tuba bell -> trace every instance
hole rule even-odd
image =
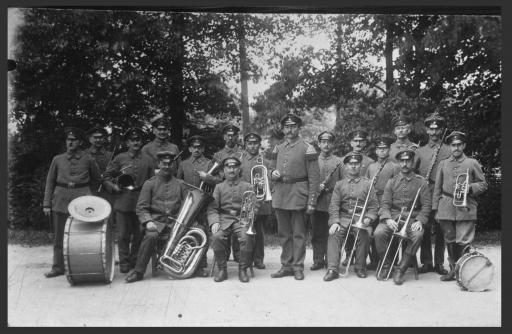
[[[208,202],[209,195],[204,191],[191,185],[187,184],[191,189],[187,194],[184,202],[180,209],[166,246],[164,254],[160,257],[159,262],[170,276],[177,279],[182,279],[189,278],[195,271],[203,255],[207,250],[206,246],[207,242],[207,235],[199,228],[191,227],[195,220],[198,214]]]
[[[257,200],[262,201],[271,201],[272,197],[269,184],[267,169],[263,164],[259,164],[252,167],[250,175],[251,175],[251,184],[253,187]]]
[[[255,208],[255,204],[257,199],[255,191],[244,191],[242,198],[242,206],[240,212],[239,221],[242,226],[248,226],[248,231],[247,229],[246,234],[251,235],[255,235],[256,233],[254,230]]]
[[[457,175],[455,185],[452,202],[455,207],[467,208],[467,195],[469,188],[469,168],[467,171],[463,173]]]
[[[212,186],[211,186],[203,181],[200,182],[199,189],[200,189],[207,192],[208,193],[212,193],[213,191]],[[206,173],[210,175],[212,175],[217,169],[220,165],[219,161],[213,160],[213,164],[210,168]]]

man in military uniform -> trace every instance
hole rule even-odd
[[[318,270],[326,267],[327,263],[326,257],[327,253],[328,227],[328,221],[329,217],[328,210],[333,190],[336,182],[342,179],[343,162],[341,158],[332,154],[335,135],[329,131],[324,131],[318,135],[318,141],[321,152],[318,158],[318,162],[320,171],[320,178],[322,181],[319,186],[319,192],[317,200],[317,204],[315,210],[311,216],[312,232],[313,264],[310,270]]]
[[[46,216],[50,217],[53,225],[54,234],[53,263],[51,271],[44,274],[49,278],[64,274],[64,257],[63,252],[64,230],[67,219],[69,215],[68,210],[68,204],[74,199],[78,197],[91,194],[90,184],[98,185],[101,181],[100,170],[95,160],[89,155],[80,149],[84,138],[83,132],[79,129],[74,127],[68,127],[64,130],[66,137],[66,152],[53,157],[47,176],[43,204],[43,211]]]
[[[129,273],[125,279],[128,284],[137,281],[142,280],[148,263],[155,251],[157,242],[160,235],[170,233],[174,224],[182,203],[186,196],[188,189],[182,181],[174,177],[176,173],[176,163],[174,159],[179,153],[175,148],[168,151],[157,152],[158,164],[159,170],[158,174],[144,182],[136,206],[136,214],[144,231],[144,235],[140,244],[138,251],[136,264],[133,271]]]
[[[106,190],[116,195],[114,206],[115,219],[118,230],[118,244],[120,271],[125,274],[135,265],[137,253],[140,242],[140,225],[135,211],[138,197],[142,186],[145,181],[154,175],[154,165],[152,159],[148,156],[141,153],[144,131],[136,126],[127,130],[124,135],[124,139],[128,147],[128,151],[120,153],[110,162],[104,174],[104,183]]]
[[[449,146],[441,142],[446,124],[445,119],[436,112],[427,117],[424,122],[428,136],[429,134],[429,142],[424,146],[417,150],[418,162],[418,166],[417,173],[425,177],[429,185],[429,191],[433,194],[435,179],[438,166],[440,161],[450,157],[451,153]],[[425,227],[420,253],[420,260],[423,265],[419,269],[419,273],[423,273],[435,271],[440,275],[446,275],[447,271],[443,266],[444,262],[445,244],[440,225],[434,220],[434,211],[432,211]],[[434,258],[434,266],[432,259],[432,252],[431,231],[434,230],[435,235]]]
[[[152,162],[155,167],[158,166],[158,158],[156,157],[156,153],[161,151],[172,150],[179,150],[178,146],[170,142],[171,127],[171,123],[169,119],[163,116],[158,116],[152,120],[152,126],[153,132],[155,139],[143,146],[141,151],[143,155],[148,155],[152,160]],[[177,165],[179,166],[181,162],[181,157],[176,160]]]
[[[226,157],[222,163],[224,170],[225,180],[216,186],[213,193],[213,201],[209,204],[207,212],[208,222],[212,233],[211,242],[218,268],[218,272],[214,278],[214,282],[222,282],[228,278],[227,271],[227,259],[226,255],[227,247],[227,241],[231,234],[236,235],[241,247],[239,266],[239,281],[248,283],[249,279],[246,270],[252,262],[253,242],[253,238],[246,233],[248,229],[248,225],[242,225],[240,218],[240,211],[242,207],[243,196],[244,192],[253,190],[251,184],[240,179],[240,171],[241,161],[236,157]],[[256,203],[254,203],[255,213],[257,210]]]
[[[91,146],[84,151],[94,158],[97,163],[100,170],[100,173],[104,173],[111,157],[112,153],[106,150],[105,147],[106,139],[108,135],[107,131],[103,128],[97,126],[88,130],[87,135],[90,145]],[[101,184],[91,185],[91,189],[94,195],[103,195],[100,188]]]
[[[251,171],[254,166],[258,165],[262,165],[266,167],[268,172],[270,165],[270,161],[264,158],[263,154],[260,151],[262,137],[257,134],[258,133],[250,132],[244,136],[245,154],[242,155],[241,164],[242,180],[251,184]],[[264,261],[264,231],[263,227],[267,219],[271,212],[270,207],[270,203],[263,199],[260,206],[258,213],[255,217],[254,225],[255,235],[253,261],[254,259],[254,267],[261,269],[265,269]],[[259,177],[261,182],[259,189],[264,189],[264,180],[265,176],[269,181],[269,176],[260,173]],[[268,182],[269,189],[265,190],[270,194],[270,182]],[[254,176],[255,182],[259,181]]]
[[[381,199],[384,191],[385,186],[388,180],[397,175],[400,171],[400,166],[389,159],[389,152],[390,146],[393,141],[391,138],[383,136],[374,140],[375,150],[377,161],[369,165],[365,176],[371,180],[375,177],[374,182],[374,186],[378,201],[380,206]],[[370,260],[371,262],[367,269],[372,270],[376,269],[379,259],[378,253],[376,249],[375,240],[373,235],[370,242]],[[372,226],[375,230],[378,220],[376,220],[374,225]]]
[[[188,138],[187,143],[191,156],[180,164],[177,175],[177,179],[182,179],[185,183],[199,188],[203,184],[201,188],[204,191],[205,185],[214,188],[216,182],[213,176],[207,173],[213,164],[212,161],[204,156],[204,147],[205,141],[202,136],[195,135]],[[195,275],[201,277],[208,277],[208,272],[206,271],[207,263],[207,254],[205,252],[196,271]],[[206,234],[208,234],[208,227],[205,209],[198,214],[197,218],[200,228],[203,229]]]
[[[412,142],[409,138],[409,136],[412,130],[412,124],[410,120],[407,116],[404,115],[396,117],[393,121],[394,127],[394,133],[396,137],[396,141],[391,144],[389,154],[391,161],[397,162],[395,157],[397,153],[403,149],[413,149],[418,146]],[[415,168],[417,161],[415,156],[415,159],[413,167]]]
[[[213,159],[215,161],[222,162],[225,158],[235,156],[240,160],[243,150],[238,144],[238,136],[240,129],[234,125],[228,124],[222,128],[223,133],[223,137],[225,144],[223,148],[214,154]],[[229,259],[231,250],[231,244],[233,249],[233,257],[236,263],[239,261],[240,247],[237,237],[233,234],[228,240],[228,250],[226,253],[227,259]],[[218,175],[214,175],[217,184],[221,182],[225,179],[222,167],[219,171]]]
[[[449,281],[454,279],[454,267],[456,262],[462,255],[464,248],[474,240],[475,224],[477,217],[477,204],[476,197],[486,191],[488,186],[480,164],[474,159],[466,156],[464,152],[466,145],[466,135],[458,131],[454,131],[446,138],[446,142],[450,145],[451,153],[450,157],[440,162],[437,171],[434,189],[433,202],[432,208],[436,211],[435,217],[439,222],[444,235],[445,240],[450,262],[450,270],[448,274],[440,277],[442,281]],[[453,205],[453,198],[458,175],[468,172],[466,207]]]
[[[303,271],[306,248],[306,214],[312,214],[315,208],[320,180],[317,152],[314,147],[305,141],[298,135],[303,121],[297,116],[290,113],[281,118],[281,122],[285,136],[285,141],[274,148],[271,169],[271,177],[275,184],[272,199],[272,205],[275,210],[278,223],[278,233],[282,247],[281,260],[281,269],[270,276],[276,278],[287,276],[293,276],[298,280],[304,279]]]
[[[366,268],[366,258],[368,254],[369,242],[369,237],[372,232],[371,223],[377,219],[378,201],[369,179],[360,176],[361,165],[363,158],[362,154],[355,152],[347,154],[342,161],[346,165],[347,176],[336,183],[334,189],[329,207],[329,231],[327,256],[328,264],[328,271],[324,277],[324,281],[331,281],[339,277],[339,266],[343,243],[349,230],[349,225],[355,209],[356,199],[358,207],[364,207],[367,197],[368,200],[362,221],[364,228],[360,229],[358,237],[356,241],[355,258],[355,270],[356,274],[359,278],[363,278],[367,277]],[[361,212],[356,210],[355,220],[350,229],[350,233],[355,235],[357,232],[355,225]]]
[[[384,261],[383,270],[380,277],[385,277],[390,269],[390,263],[393,257],[388,254],[384,260],[385,253],[392,235],[394,231],[400,231],[398,219],[401,213],[407,217],[412,209],[411,221],[406,229],[407,237],[407,245],[405,249],[398,269],[394,274],[393,279],[395,284],[400,285],[404,283],[404,273],[410,265],[421,243],[424,227],[427,223],[429,215],[431,210],[432,198],[425,179],[421,176],[413,172],[414,158],[415,153],[412,149],[404,148],[395,155],[395,160],[399,161],[400,169],[400,173],[387,182],[381,201],[381,206],[379,210],[380,223],[377,227],[375,233],[375,240],[380,260]],[[418,198],[413,209],[412,205],[421,186]]]

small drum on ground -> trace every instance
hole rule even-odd
[[[94,196],[80,196],[69,203],[68,208],[70,215],[67,220],[64,233],[64,242],[63,246],[65,266],[65,273],[70,284],[96,282],[103,282],[108,283],[112,282],[114,274],[114,244],[112,228],[108,222],[111,211],[111,207],[108,201],[100,197]]]
[[[456,283],[464,290],[480,292],[486,290],[492,282],[494,275],[494,267],[488,258],[481,253],[475,250],[471,250],[460,257],[455,266]]]

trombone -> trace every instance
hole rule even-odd
[[[452,202],[455,207],[467,208],[467,196],[469,188],[469,168],[467,171],[463,173],[457,174],[455,185]]]
[[[341,248],[342,255],[344,253],[345,247],[352,227],[356,228],[357,230],[354,240],[353,246],[350,252],[347,265],[343,273],[340,272],[340,276],[345,277],[348,275],[349,270],[352,260],[353,255],[357,245],[357,242],[360,230],[366,228],[363,224],[364,213],[365,214],[371,191],[373,187],[375,176],[374,176],[371,181],[365,201],[363,205],[364,206],[358,205],[359,200],[357,197],[355,202],[354,207],[349,225],[347,229],[345,238]],[[357,222],[355,224],[353,223],[357,218]]]
[[[406,230],[408,226],[419,195],[423,185],[421,185],[418,190],[415,197],[410,210],[405,221],[403,219],[404,215],[405,207],[403,207],[400,213],[399,217],[397,221],[397,228],[393,232],[384,256],[383,259],[381,259],[377,268],[377,273],[376,275],[378,280],[381,279],[380,275],[384,266],[386,262],[387,255],[395,238],[399,238],[399,243],[396,250],[391,263],[391,266],[393,266],[396,260],[399,253],[401,252],[403,240],[408,239]],[[384,280],[388,280],[392,270],[390,268]],[[397,231],[399,226],[401,222],[404,222],[402,227],[398,233]]]

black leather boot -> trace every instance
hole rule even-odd
[[[396,285],[402,285],[405,280],[404,279],[404,275],[411,262],[412,258],[412,256],[413,255],[405,253],[407,254],[404,254],[399,266],[398,270],[396,270],[393,276],[393,280]]]
[[[239,280],[242,282],[249,282],[249,278],[246,271],[249,266],[249,263],[252,263],[252,252],[242,251],[240,251],[240,256],[239,261],[240,259],[239,266]]]
[[[221,282],[227,279],[228,278],[227,269],[227,265],[225,252],[221,251],[216,251],[214,252],[218,268],[218,270],[214,278],[215,283],[216,282]]]
[[[458,259],[457,254],[458,248],[456,244],[457,243],[447,243],[446,246],[449,258],[448,257],[450,269],[448,273],[445,275],[441,275],[440,278],[441,281],[450,281],[454,280],[455,274],[455,264]]]
[[[244,283],[249,282],[249,276],[248,276],[246,271],[247,269],[248,268],[241,265],[239,267],[239,280]]]

